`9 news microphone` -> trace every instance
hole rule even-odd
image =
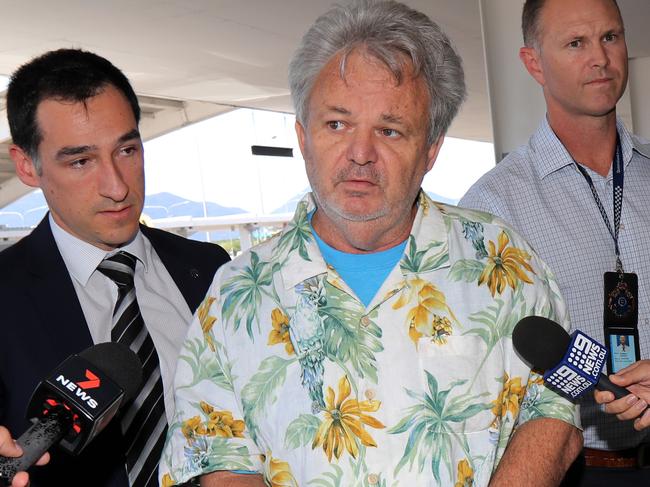
[[[27,409],[27,418],[33,418],[34,423],[17,441],[23,450],[23,455],[15,458],[0,457],[0,485],[9,485],[17,472],[25,470],[32,465],[57,441],[64,450],[74,455],[79,454],[98,433],[102,431],[116,414],[120,406],[136,397],[142,383],[142,365],[136,354],[124,344],[108,342],[92,346],[77,355],[72,355],[51,372],[35,389]]]
[[[595,387],[600,390],[612,392],[617,399],[627,396],[631,391],[614,384],[602,372],[606,365],[607,350],[603,345],[578,330],[571,335],[557,323],[547,318],[536,316],[528,316],[519,321],[513,331],[512,337],[514,349],[531,368],[545,372],[542,378],[556,390],[573,401]]]

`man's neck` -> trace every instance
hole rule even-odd
[[[410,218],[395,227],[387,228],[378,221],[367,221],[357,222],[343,219],[339,219],[334,223],[321,211],[316,211],[312,220],[312,224],[319,237],[330,246],[337,250],[348,253],[356,253],[360,254],[381,252],[398,245],[408,238],[418,207],[414,205]]]
[[[586,116],[578,118],[563,116],[556,116],[550,110],[547,115],[549,123],[554,132],[575,161],[605,177],[610,171],[616,148],[617,137],[616,116],[615,111],[601,117],[592,117]]]

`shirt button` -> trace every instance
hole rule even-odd
[[[376,391],[373,389],[367,389],[364,394],[365,396],[368,400],[371,400],[375,399],[376,395]]]
[[[620,223],[619,226],[619,230],[624,230],[625,228],[624,224],[622,223]]]
[[[364,315],[361,319],[361,324],[363,327],[367,327],[370,323],[370,320],[367,315]]]
[[[367,476],[367,481],[369,485],[375,485],[379,483],[379,475],[375,474],[376,473],[372,473]]]

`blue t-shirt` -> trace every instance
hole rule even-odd
[[[357,254],[342,252],[330,246],[320,238],[312,226],[312,232],[326,263],[333,267],[366,307],[368,306],[379,289],[394,267],[399,261],[403,254],[407,240],[394,247],[380,252],[364,254]],[[309,219],[311,224],[311,213]]]

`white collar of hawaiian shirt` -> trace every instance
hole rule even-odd
[[[529,143],[530,149],[537,154],[539,163],[535,166],[540,179],[543,179],[550,174],[562,168],[573,164],[573,159],[562,143],[558,138],[551,127],[546,117],[544,117],[535,133],[531,137]],[[621,139],[623,158],[626,167],[631,162],[634,150],[638,152],[647,158],[650,158],[650,144],[638,138],[629,132],[619,116],[617,119],[617,129]]]
[[[310,278],[328,272],[327,265],[323,259],[317,244],[311,235],[311,227],[308,220],[308,214],[316,208],[312,193],[308,193],[298,204],[294,217],[283,231],[277,246],[278,251],[275,260],[283,263],[281,269],[284,288],[289,289]],[[446,254],[449,247],[447,227],[444,220],[444,212],[455,207],[435,203],[421,190],[419,196],[419,206],[400,266],[404,276],[412,274],[411,270],[404,266],[405,257],[410,255],[413,242],[416,250],[421,252],[430,246],[432,242],[440,242],[440,245],[434,246],[419,256],[425,262],[430,256],[439,263],[436,268],[449,267],[449,260]],[[282,239],[288,236],[298,228],[309,229],[309,239],[304,242],[304,252],[287,245],[282,246]]]

